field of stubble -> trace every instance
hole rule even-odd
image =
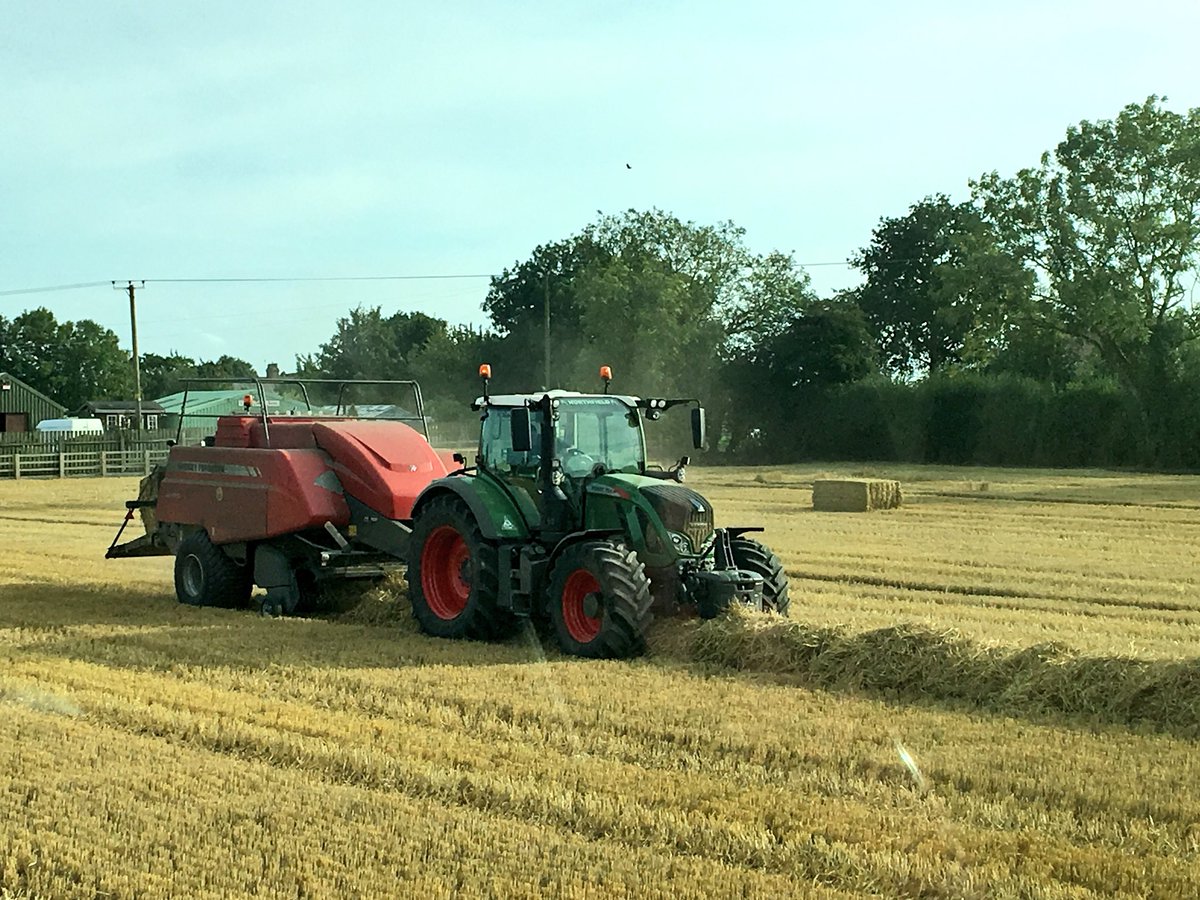
[[[894,468],[872,472],[905,481],[905,508],[866,515],[813,513],[808,485],[819,472],[856,472],[852,467],[693,470],[693,485],[713,498],[720,524],[761,523],[792,577],[792,622],[661,623],[646,659],[601,664],[562,657],[529,632],[500,646],[441,642],[415,632],[399,588],[369,591],[358,605],[312,619],[271,620],[243,611],[182,608],[174,601],[168,559],[105,562],[102,556],[136,480],[0,481],[0,896],[760,897],[869,895],[943,897],[1195,896],[1200,890],[1200,560],[1200,478],[1075,472]],[[962,682],[976,676],[996,679],[973,693]],[[1133,690],[1120,707],[1104,701],[1121,690]]]

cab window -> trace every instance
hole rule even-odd
[[[540,460],[540,423],[535,420],[532,424],[533,448],[529,451],[516,451],[512,449],[511,432],[511,409],[491,408],[487,413],[481,432],[481,443],[480,454],[484,465],[494,471],[506,474],[531,475],[535,472]]]

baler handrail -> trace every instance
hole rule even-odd
[[[402,386],[410,388],[414,397],[415,414],[411,416],[398,416],[384,421],[419,422],[421,431],[427,442],[431,439],[424,411],[423,395],[419,383],[414,380],[303,378],[290,377],[262,378],[256,377],[195,377],[183,379],[183,395],[178,414],[179,418],[176,442],[181,444],[189,391],[193,385],[215,384],[230,385],[252,385],[258,394],[259,410],[258,416],[263,426],[266,445],[270,447],[270,420],[266,390],[266,385],[287,385],[299,388],[307,412],[312,414],[313,408],[308,389],[308,385],[338,385],[338,391],[334,418],[355,418],[343,414],[342,409],[346,387],[355,385]],[[212,414],[198,413],[193,416],[218,419],[227,414]]]
[[[259,396],[259,408],[261,412],[261,419],[264,431],[264,439],[266,447],[270,448],[271,444],[268,411],[265,389],[261,382],[255,382]],[[302,387],[302,393],[305,399],[306,406],[311,408],[306,391]]]
[[[184,417],[183,413],[186,407],[190,385],[185,380],[184,385],[183,396],[181,402],[175,444],[177,445],[182,443]]]

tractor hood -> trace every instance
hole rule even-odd
[[[628,500],[638,494],[653,510],[667,530],[686,536],[694,551],[698,552],[714,531],[713,508],[701,494],[676,482],[642,476],[617,474],[603,476],[590,483],[586,489],[589,494]]]

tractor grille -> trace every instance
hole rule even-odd
[[[684,534],[690,541],[694,550],[698,551],[713,532],[713,509],[703,496],[686,487],[665,484],[645,487],[643,493],[657,514],[669,530]]]

